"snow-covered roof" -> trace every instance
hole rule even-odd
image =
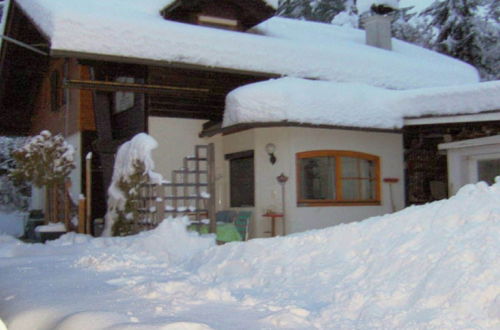
[[[454,85],[477,82],[479,78],[475,69],[459,61],[410,44],[394,40],[394,51],[387,51],[365,45],[363,31],[348,28],[281,18],[273,18],[258,26],[255,31],[261,35],[222,30],[163,20],[159,11],[169,3],[165,0],[95,0],[79,1],[57,0],[16,0],[21,7],[50,40],[52,54],[62,55],[66,52],[113,56],[205,66],[343,82],[355,82],[393,89],[403,89],[434,86]]]
[[[357,83],[336,83],[293,78],[282,78],[246,85],[233,91],[226,97],[226,108],[223,125],[225,127],[243,123],[276,122],[290,122],[348,127],[356,127],[386,129],[398,129],[403,127],[405,118],[431,115],[469,114],[492,110],[500,110],[500,81],[480,83],[459,86],[418,89],[401,91],[385,89]]]

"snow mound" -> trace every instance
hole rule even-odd
[[[415,328],[452,329],[471,327],[495,328],[500,325],[500,284],[500,261],[498,248],[500,241],[500,183],[490,187],[483,183],[464,187],[456,196],[447,200],[417,207],[411,207],[394,214],[369,219],[362,222],[298,234],[283,238],[253,240],[245,244],[226,245],[215,251],[207,251],[191,263],[197,265],[192,271],[198,280],[227,291],[245,303],[257,306],[264,304],[280,307],[280,311],[299,308],[304,321],[325,326],[333,324],[342,329],[367,328]],[[281,320],[274,315],[272,325]]]
[[[333,327],[344,329],[498,329],[500,324],[500,184],[500,179],[491,187],[483,183],[465,186],[453,198],[421,206],[411,207],[396,213],[353,223],[281,237],[215,246],[213,236],[203,237],[185,231],[187,219],[169,219],[154,230],[129,237],[80,240],[67,236],[49,245],[30,245],[17,243],[17,249],[25,249],[22,258],[0,258],[2,273],[0,280],[0,316],[10,330],[27,329],[27,324],[38,324],[40,329],[91,327],[94,318],[107,329],[279,329],[324,329]],[[8,256],[2,252],[14,243],[0,238],[0,255]]]

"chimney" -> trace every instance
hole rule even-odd
[[[364,26],[366,34],[366,44],[372,46],[388,50],[392,50],[392,36],[391,29],[392,15],[381,15],[376,13],[372,13],[372,14],[364,18]]]

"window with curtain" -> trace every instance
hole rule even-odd
[[[380,205],[380,161],[378,156],[352,151],[320,150],[297,153],[297,172],[298,202],[299,206],[346,205]]]

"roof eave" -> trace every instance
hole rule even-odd
[[[182,62],[161,60],[113,55],[75,51],[51,49],[50,56],[56,58],[74,58],[82,60],[88,60],[109,62],[133,64],[152,66],[159,66],[201,70],[250,75],[268,78],[276,78],[281,76],[280,74],[261,71],[256,71],[240,69],[218,66],[218,67]]]

